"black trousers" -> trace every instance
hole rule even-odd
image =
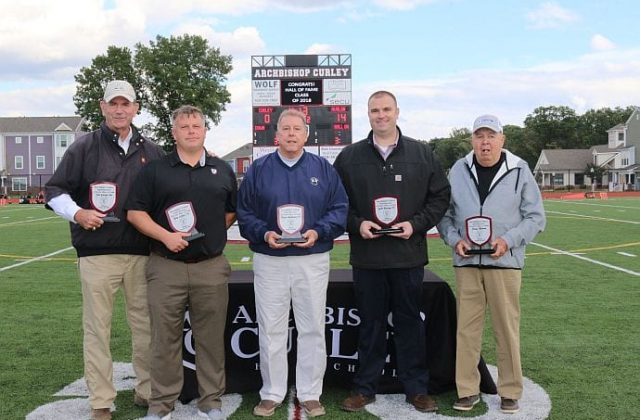
[[[426,394],[429,377],[426,364],[425,325],[422,311],[422,285],[425,267],[421,267],[402,269],[386,269],[374,270],[353,268],[353,277],[355,297],[361,322],[358,335],[358,356],[359,366],[354,381],[354,391],[369,396],[376,395],[378,382],[388,356],[387,341],[387,331],[393,334],[398,374],[398,378],[403,386],[405,394],[410,397],[419,394]],[[390,311],[393,317],[387,317]]]

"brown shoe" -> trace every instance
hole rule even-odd
[[[519,410],[519,406],[518,401],[517,399],[501,398],[501,404],[500,409],[503,413],[508,414],[513,414],[518,412]]]
[[[271,400],[262,400],[253,408],[253,415],[261,417],[268,417],[272,416],[275,412],[276,408],[277,408],[282,404]]]
[[[111,420],[112,418],[111,412],[109,408],[101,408],[99,409],[92,409],[91,412],[91,419],[94,420]]]
[[[405,401],[413,405],[415,409],[421,412],[434,412],[438,410],[437,402],[430,396],[425,394],[418,394],[411,397],[407,397]]]
[[[470,411],[476,404],[480,402],[480,396],[478,394],[461,398],[458,398],[453,405],[453,409],[460,411]]]
[[[308,418],[309,417],[316,417],[325,415],[326,413],[325,409],[319,401],[315,400],[309,400],[301,403]]]
[[[362,394],[358,393],[353,393],[343,401],[341,406],[342,410],[352,412],[356,412],[361,410],[367,405],[371,403],[375,402],[375,396],[366,396]]]
[[[149,400],[143,397],[135,391],[134,392],[134,396],[133,401],[135,406],[141,407],[144,408],[148,408],[149,404]]]

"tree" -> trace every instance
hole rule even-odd
[[[78,114],[86,119],[84,128],[88,130],[94,130],[98,128],[103,119],[99,104],[107,82],[111,80],[128,80],[141,95],[140,101],[144,102],[143,92],[141,88],[141,81],[138,72],[134,71],[131,49],[124,47],[109,46],[105,55],[98,55],[93,59],[90,67],[83,67],[78,74],[74,77],[77,84],[77,89],[73,99]]]
[[[430,144],[432,148],[443,168],[447,169],[451,168],[456,161],[467,154],[471,149],[470,139],[471,133],[469,129],[465,128],[460,129],[454,128],[451,132],[449,138],[436,138],[431,140]]]
[[[504,148],[518,156],[527,162],[532,170],[533,170],[540,154],[541,149],[537,149],[536,145],[537,141],[531,138],[535,135],[526,129],[515,125],[505,125],[503,129],[505,140]]]
[[[171,135],[171,112],[183,104],[198,106],[208,119],[207,123],[219,123],[222,112],[230,101],[230,95],[225,86],[226,76],[232,69],[231,56],[222,55],[218,49],[208,45],[208,41],[200,36],[186,35],[167,38],[159,36],[147,46],[137,43],[134,54],[127,48],[110,46],[105,55],[100,55],[93,59],[90,67],[81,69],[79,74],[75,76],[77,87],[74,102],[79,114],[87,119],[88,123],[86,128],[92,130],[98,127],[102,119],[99,104],[105,85],[109,80],[118,79],[129,81],[135,88],[142,108],[152,116],[155,120],[144,125],[145,132],[149,132],[156,141],[171,150],[173,143]]]
[[[157,121],[147,126],[154,134],[156,139],[166,146],[174,144],[171,134],[171,112],[180,106],[186,104],[198,106],[209,119],[215,124],[219,123],[222,111],[226,110],[225,105],[230,102],[230,95],[225,86],[226,76],[232,69],[231,56],[221,55],[219,49],[210,47],[206,39],[195,35],[175,36],[167,38],[158,35],[155,42],[151,41],[148,48],[140,43],[136,44],[135,67],[141,70],[142,82],[148,96],[147,111],[156,117]]]
[[[586,176],[590,177],[593,186],[595,187],[598,183],[602,184],[602,178],[606,171],[604,167],[594,165],[590,163],[585,168],[584,172]]]
[[[534,133],[530,138],[537,142],[536,148],[540,150],[547,148],[560,148],[567,149],[574,148],[578,145],[577,130],[578,118],[574,110],[566,106],[548,106],[546,107],[538,107],[530,114],[526,118],[524,122],[526,130],[530,130]]]
[[[608,144],[608,135],[607,130],[621,123],[625,123],[633,111],[635,107],[629,106],[625,108],[617,107],[613,109],[609,108],[603,108],[595,110],[591,109],[578,118],[578,127],[577,125],[579,143],[581,148],[588,148],[595,145]]]

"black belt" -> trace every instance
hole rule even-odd
[[[216,255],[205,255],[187,259],[179,259],[171,258],[167,256],[165,258],[169,259],[173,261],[181,262],[187,264],[192,264],[197,263],[211,259],[216,257],[220,255],[220,254]]]

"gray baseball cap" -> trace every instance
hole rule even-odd
[[[493,115],[486,114],[480,116],[474,121],[472,133],[475,133],[478,129],[483,128],[487,128],[492,130],[497,133],[502,133],[503,131],[502,125],[500,121],[497,117]]]

